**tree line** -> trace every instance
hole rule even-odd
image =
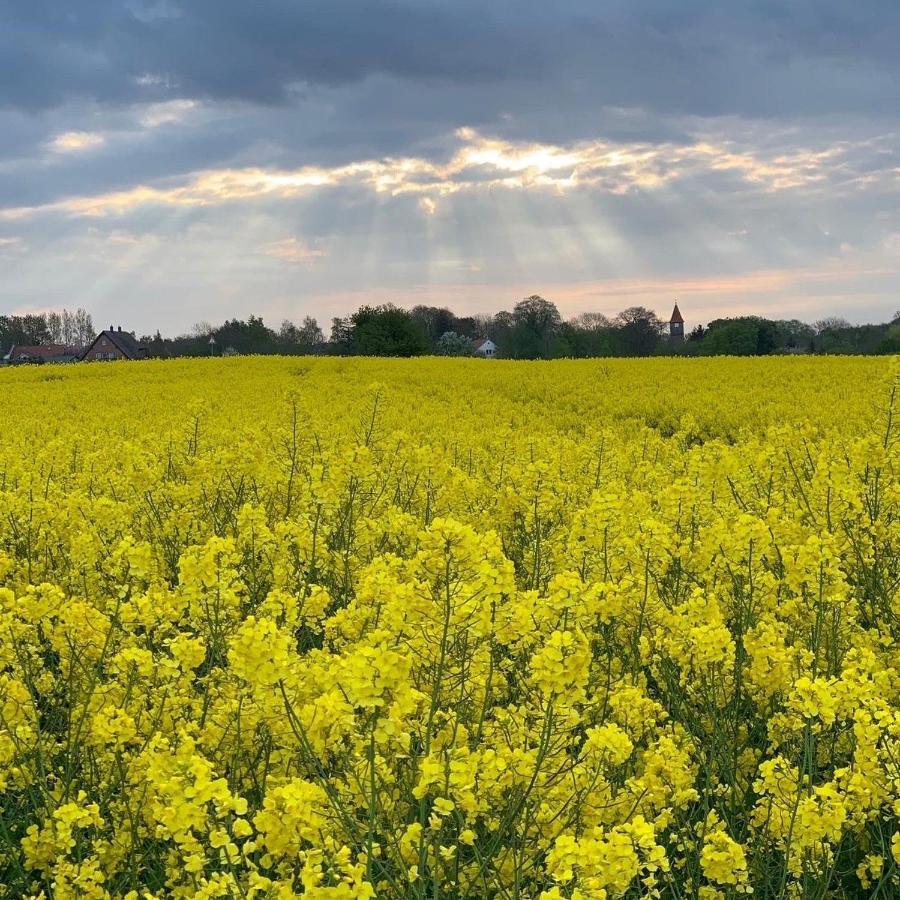
[[[616,357],[663,355],[764,355],[780,353],[881,354],[900,352],[900,311],[883,324],[853,325],[843,319],[831,317],[810,324],[795,320],[774,320],[756,316],[717,318],[705,326],[698,325],[680,341],[669,338],[669,324],[644,306],[632,306],[612,317],[589,311],[564,321],[555,304],[535,294],[517,303],[512,310],[460,318],[447,308],[417,306],[407,311],[391,305],[361,308],[350,317],[333,320],[329,351],[349,354],[408,356],[429,353],[441,355],[472,355],[476,338],[489,338],[497,345],[499,357],[518,359]]]
[[[233,319],[218,327],[200,322],[189,334],[174,339],[144,338],[153,355],[168,356],[244,353],[351,355],[408,357],[420,355],[473,356],[478,338],[489,338],[497,345],[499,357],[518,359],[617,357],[661,355],[764,355],[778,353],[819,353],[868,354],[900,352],[900,312],[888,324],[852,325],[844,319],[828,318],[809,324],[796,320],[772,320],[756,316],[721,318],[694,328],[681,342],[669,339],[667,322],[645,307],[633,306],[612,317],[588,311],[565,321],[554,303],[535,294],[520,301],[511,309],[488,315],[459,316],[446,307],[418,305],[408,310],[391,304],[363,305],[349,316],[332,319],[328,340],[315,319],[307,316],[299,327],[287,319],[277,331],[264,325],[262,318],[251,316],[245,321]]]
[[[328,351],[342,354],[405,356],[428,354],[463,356],[474,354],[476,338],[489,338],[498,346],[498,356],[515,359],[617,357],[661,355],[765,355],[779,353],[883,354],[900,352],[900,311],[883,324],[854,325],[834,316],[810,324],[797,320],[776,320],[755,316],[719,318],[694,328],[682,341],[670,339],[668,323],[643,306],[632,306],[613,317],[592,311],[564,320],[555,304],[535,294],[520,301],[510,310],[493,314],[460,317],[443,307],[417,306],[407,311],[392,305],[364,306],[348,317],[333,319]]]
[[[6,351],[13,345],[37,346],[52,344],[62,345],[83,350],[96,336],[91,314],[81,308],[73,311],[66,309],[37,314],[15,315],[0,315],[0,350]]]
[[[147,347],[151,356],[162,357],[263,354],[297,355],[320,354],[328,352],[323,333],[315,318],[307,316],[299,326],[289,320],[284,320],[279,330],[274,330],[265,325],[262,317],[251,315],[245,320],[231,319],[218,326],[205,322],[195,324],[190,333],[171,338],[163,338],[158,330],[154,335],[141,337],[141,343]]]
[[[268,327],[260,316],[228,320],[217,326],[201,321],[187,334],[165,339],[159,332],[140,338],[152,356],[169,357],[245,354],[408,356],[427,355],[472,356],[478,339],[489,338],[497,345],[497,356],[514,359],[617,357],[661,355],[765,355],[778,353],[881,354],[900,352],[900,311],[888,323],[855,325],[834,316],[810,324],[795,320],[776,320],[755,316],[720,318],[694,328],[681,342],[669,339],[668,324],[646,307],[633,306],[612,317],[588,311],[565,321],[554,303],[535,294],[516,303],[513,308],[488,315],[458,316],[448,308],[419,305],[408,310],[389,304],[359,307],[351,316],[333,318],[328,340],[315,318],[308,316],[298,325],[285,319],[278,330]],[[90,315],[82,309],[21,316],[0,316],[0,345],[59,343],[77,347],[87,346],[95,335]]]

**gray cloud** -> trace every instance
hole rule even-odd
[[[0,311],[81,304],[145,330],[187,328],[193,320],[262,311],[268,316],[338,313],[363,300],[429,299],[471,309],[510,305],[519,289],[555,291],[564,309],[615,308],[692,284],[697,308],[722,311],[749,303],[878,317],[898,305],[892,286],[900,270],[900,139],[896,134],[900,105],[900,5],[892,1],[796,0],[785,2],[689,0],[564,0],[547,5],[510,0],[427,0],[299,2],[292,0],[0,0]],[[519,171],[514,161],[528,152],[583,155],[577,166]],[[494,163],[478,158],[454,167],[465,126]],[[269,189],[278,179],[312,171],[325,174],[314,187]],[[416,170],[394,182],[402,158]]]
[[[159,100],[175,96],[272,104],[288,104],[305,85],[343,86],[379,74],[422,83],[483,87],[512,84],[559,94],[586,107],[635,106],[704,115],[820,114],[861,109],[898,110],[900,7],[890,0],[851,4],[838,0],[798,0],[788,3],[640,0],[538,4],[499,0],[486,4],[469,0],[407,0],[403,2],[259,0],[123,1],[5,0],[0,45],[0,103],[30,110],[55,106],[77,97],[113,103]],[[527,94],[518,93],[519,108],[527,106]]]

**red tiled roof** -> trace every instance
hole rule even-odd
[[[670,323],[679,323],[683,324],[684,320],[681,314],[676,301],[670,320]]]
[[[25,358],[35,359],[36,358],[47,359],[70,355],[77,353],[71,348],[64,345],[50,344],[44,345],[14,345],[9,352],[8,357],[10,361]]]

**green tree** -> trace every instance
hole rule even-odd
[[[626,309],[618,314],[615,320],[619,341],[626,356],[647,356],[653,354],[659,345],[662,332],[664,325],[654,312],[641,306],[635,306]]]
[[[532,295],[518,302],[509,316],[509,327],[503,327],[507,320],[500,317],[505,314],[499,314],[494,317],[494,324],[499,330],[497,342],[503,356],[521,359],[550,358],[554,355],[554,345],[561,323],[561,317],[555,304],[537,295]]]
[[[881,354],[895,354],[900,353],[900,320],[895,324],[891,324],[887,330],[885,336],[877,348],[877,352]]]
[[[351,317],[350,351],[357,355],[406,357],[424,354],[429,348],[427,338],[410,313],[391,304],[386,304],[374,307],[364,306],[357,310]]]
[[[38,314],[29,314],[21,316],[0,316],[0,346],[7,349],[13,345],[38,345],[52,342],[52,336],[45,316]]]
[[[277,334],[266,326],[261,317],[250,315],[246,321],[237,319],[228,320],[222,325],[207,334],[196,333],[191,351],[192,355],[209,355],[209,338],[213,336],[220,353],[230,351],[240,354],[271,354],[281,352]],[[194,330],[202,332],[204,326],[201,326]]]
[[[705,355],[725,355],[748,356],[755,355],[757,351],[758,325],[752,318],[740,318],[738,319],[720,319],[710,322],[707,328],[706,333],[701,343],[701,352]]]
[[[756,355],[767,355],[772,353],[778,345],[779,332],[776,323],[768,320],[763,319],[758,322],[756,345]]]
[[[778,323],[756,316],[741,317],[718,319],[710,322],[701,343],[700,352],[706,355],[734,355],[741,356],[768,355],[781,345]]]

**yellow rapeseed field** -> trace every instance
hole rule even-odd
[[[534,363],[249,358],[22,368],[0,374],[0,896],[43,898],[532,898],[897,897],[900,893],[900,407],[897,361],[874,358],[670,359]]]

